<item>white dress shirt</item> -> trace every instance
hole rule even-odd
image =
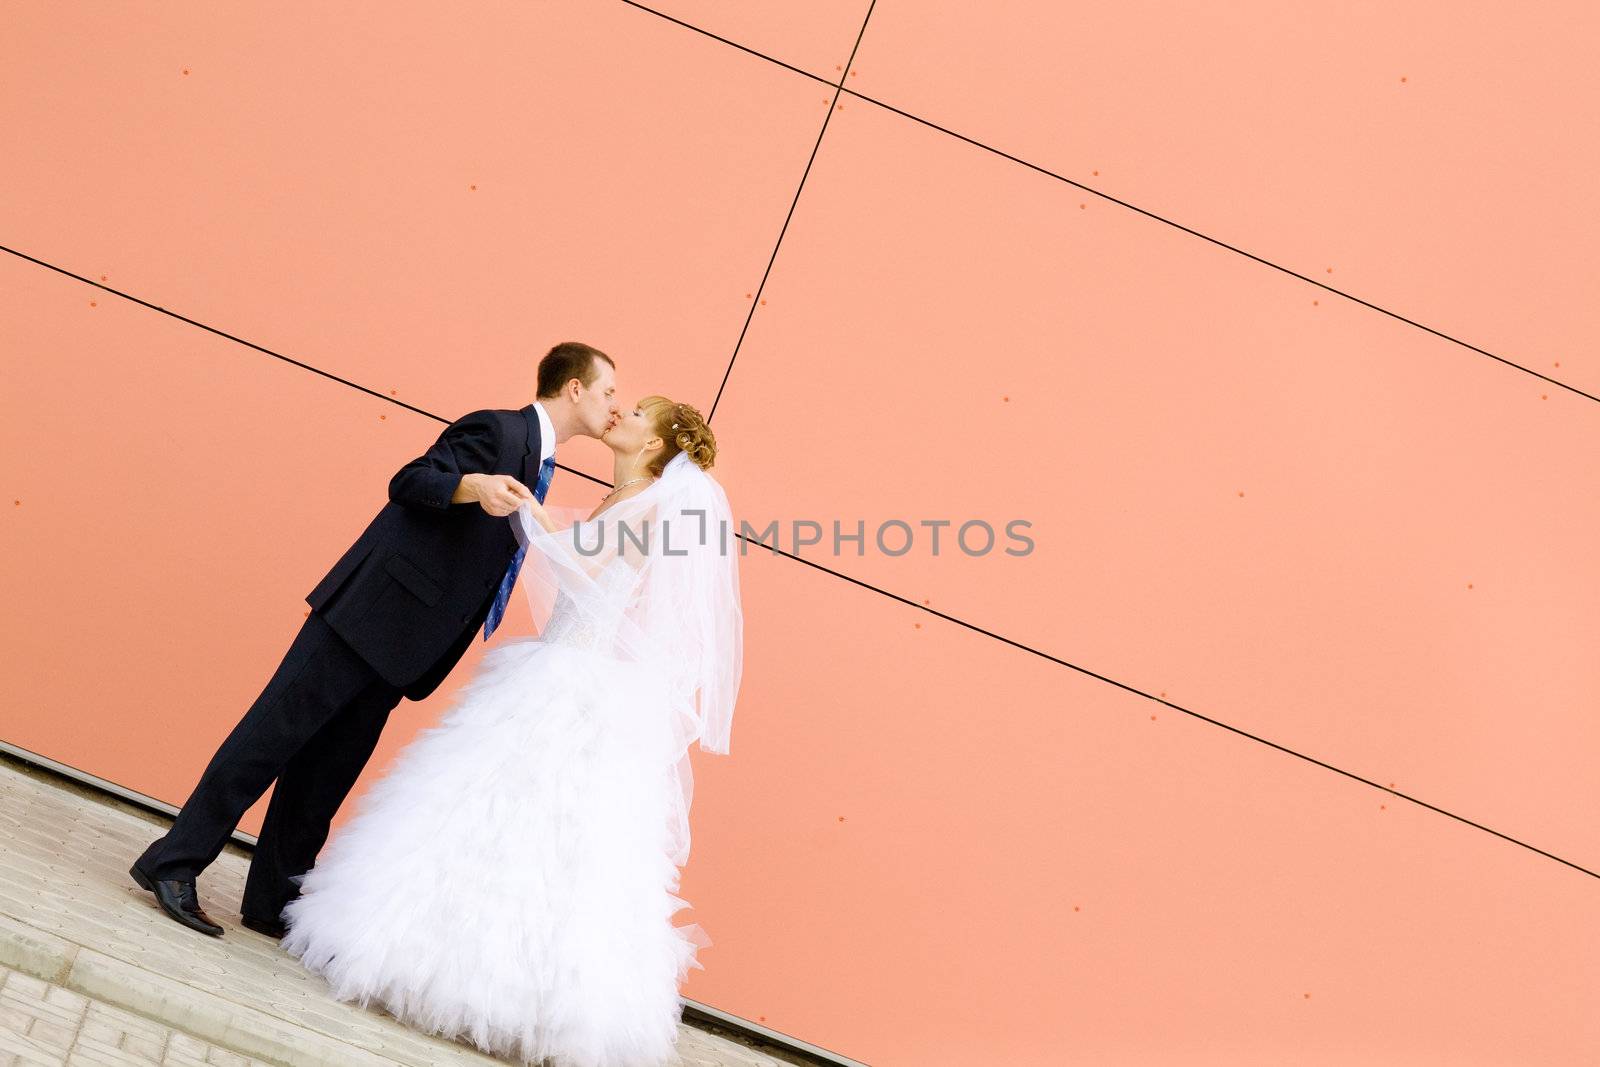
[[[553,456],[555,451],[555,433],[551,419],[541,404],[536,400],[533,404],[539,419],[541,448],[540,464],[535,465],[536,472],[543,461]]]

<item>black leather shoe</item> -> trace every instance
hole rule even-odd
[[[287,933],[287,925],[279,919],[263,919],[246,916],[241,916],[241,922],[245,927],[274,938],[280,939]]]
[[[142,888],[153,893],[159,906],[167,915],[188,928],[213,936],[222,937],[224,929],[209,918],[199,904],[195,884],[192,880],[155,880],[146,875],[135,862],[129,872],[137,884]]]

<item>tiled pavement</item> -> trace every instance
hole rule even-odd
[[[505,1063],[466,1045],[423,1034],[404,1026],[377,1007],[366,1009],[332,1000],[323,982],[282,951],[276,941],[238,925],[247,854],[232,842],[197,882],[201,902],[227,932],[218,940],[182,928],[158,911],[150,894],[133,885],[126,867],[168,825],[163,818],[0,757],[0,965],[7,981],[0,989],[0,1067],[10,1064],[279,1064],[285,1067],[399,1064],[422,1066]],[[776,1067],[787,1062],[726,1038],[684,1025],[678,1047],[684,1067]]]
[[[0,1067],[24,1067],[28,1065],[160,1065],[168,1067],[268,1067],[266,1061],[248,1058],[142,1017],[9,968],[0,968]]]

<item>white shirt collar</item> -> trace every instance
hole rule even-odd
[[[551,419],[541,404],[537,400],[533,402],[539,421],[541,448],[540,463],[553,456],[555,451],[555,433]]]

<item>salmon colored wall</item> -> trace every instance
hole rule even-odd
[[[748,659],[730,758],[696,755],[695,847],[682,888],[716,944],[683,990],[688,997],[872,1064],[1592,1063],[1600,1053],[1597,897],[1600,369],[1595,258],[1594,9],[1349,4],[1332,16],[1280,5],[876,3],[867,3],[564,2],[452,6],[9,6],[0,62],[0,330],[5,680],[0,738],[176,804],[269,676],[303,619],[305,595],[383,503],[388,476],[467,409],[528,403],[539,354],[572,337],[614,353],[625,398],[658,391],[715,410],[720,476],[747,521],[1030,520],[1031,556],[914,552],[745,557]],[[399,706],[356,795],[447,705],[478,652],[427,702]],[[604,478],[608,453],[581,438],[562,447],[563,464]],[[554,502],[589,506],[602,491],[569,470],[556,474]],[[519,598],[505,632],[527,632]]]

